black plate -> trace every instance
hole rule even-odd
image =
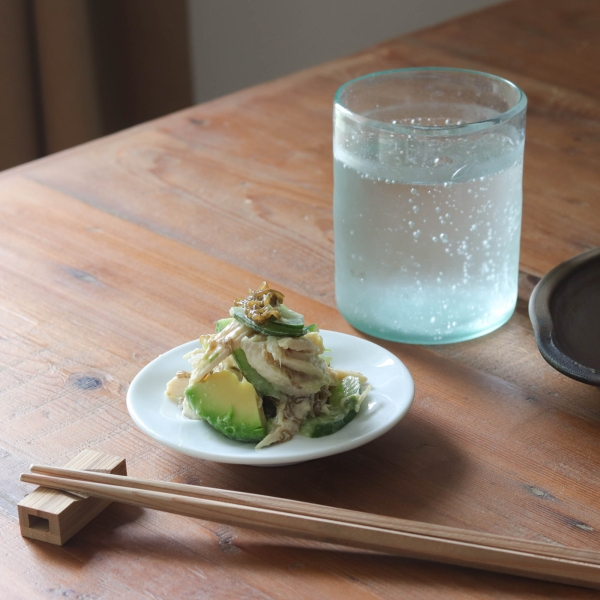
[[[539,350],[548,363],[562,373],[574,379],[600,387],[600,247],[578,255],[562,263],[553,269],[540,280],[533,292],[529,304],[529,313]]]

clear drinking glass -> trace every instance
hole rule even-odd
[[[514,312],[517,297],[526,101],[526,95],[511,82],[489,74],[459,69],[419,68],[375,73],[346,83],[336,92],[334,108],[334,216],[336,300],[341,313],[355,328],[379,338],[410,343],[435,344],[462,341],[486,334],[504,324]]]

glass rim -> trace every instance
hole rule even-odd
[[[338,88],[334,96],[334,109],[341,112],[358,123],[369,126],[375,129],[385,130],[390,132],[412,134],[417,133],[427,135],[447,135],[466,134],[487,129],[507,121],[524,111],[527,105],[527,97],[521,88],[512,82],[499,76],[476,70],[448,67],[415,67],[387,70],[370,73],[348,81]],[[402,124],[383,121],[362,115],[351,110],[341,102],[341,96],[347,88],[359,82],[378,77],[398,74],[424,72],[432,72],[439,71],[462,73],[466,73],[483,77],[487,79],[502,82],[518,92],[518,98],[515,104],[506,111],[490,118],[458,124],[439,126],[432,125]]]

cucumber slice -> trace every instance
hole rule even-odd
[[[346,412],[341,411],[336,414],[322,415],[306,420],[300,428],[299,433],[306,437],[314,438],[323,437],[335,433],[341,429],[353,419],[359,413],[353,409]]]
[[[357,377],[349,376],[343,379],[334,389],[329,399],[329,414],[322,414],[316,417],[307,419],[299,429],[299,433],[307,437],[315,438],[330,435],[338,431],[354,419],[360,409],[363,400],[369,390],[367,389],[361,395],[360,388],[360,382]]]
[[[343,399],[360,395],[360,382],[358,378],[353,376],[344,377],[333,390],[328,402],[333,407],[340,407]]]
[[[247,317],[242,307],[235,306],[230,309],[230,315],[237,320],[251,328],[259,333],[270,336],[285,337],[300,337],[311,331],[318,331],[317,325],[304,326],[302,316],[286,307],[282,315],[288,315],[285,320],[273,321],[268,321],[262,324],[257,324],[251,319]],[[281,304],[280,311],[285,307]],[[297,314],[297,317],[292,316]]]
[[[227,317],[229,318],[224,318],[217,321],[215,327],[215,332],[218,333],[224,329],[233,321],[233,317]]]
[[[238,348],[233,351],[233,356],[239,368],[248,382],[252,384],[257,392],[261,396],[267,396],[280,399],[285,398],[270,382],[261,375],[250,365],[244,351],[240,348]]]
[[[278,309],[281,316],[281,318],[276,322],[292,326],[304,327],[304,318],[302,314],[296,312],[281,304]]]

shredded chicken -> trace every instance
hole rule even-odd
[[[241,340],[241,347],[244,351],[249,363],[259,374],[270,382],[285,394],[292,397],[299,397],[315,394],[324,386],[330,385],[331,379],[328,373],[327,366],[319,354],[319,348],[307,340],[300,338],[279,338],[270,336],[252,337]]]
[[[346,377],[350,376],[358,378],[361,384],[367,383],[367,377],[361,373],[356,371],[335,369],[334,368],[328,367],[329,376],[330,375],[334,381],[340,381]]]
[[[191,374],[189,372],[179,371],[174,378],[169,381],[166,388],[165,395],[170,399],[177,402],[181,402],[185,397],[185,390],[188,385]]]
[[[251,329],[235,320],[230,323],[220,332],[213,336],[207,336],[211,340],[205,348],[194,351],[186,355],[193,367],[193,370],[189,381],[190,385],[201,380],[217,367],[221,362],[231,355],[236,348],[240,347],[240,343],[245,337],[254,333]]]
[[[311,400],[308,396],[301,398],[295,398],[285,402],[280,402],[277,407],[277,413],[273,421],[271,429],[267,436],[257,444],[256,449],[259,449],[275,443],[289,441],[297,432],[302,424],[311,413]]]
[[[165,395],[171,400],[177,403],[181,406],[183,416],[192,419],[200,419],[193,409],[191,407],[185,395],[185,390],[189,383],[191,373],[184,371],[180,371],[176,373],[175,377],[168,382],[165,392]]]

